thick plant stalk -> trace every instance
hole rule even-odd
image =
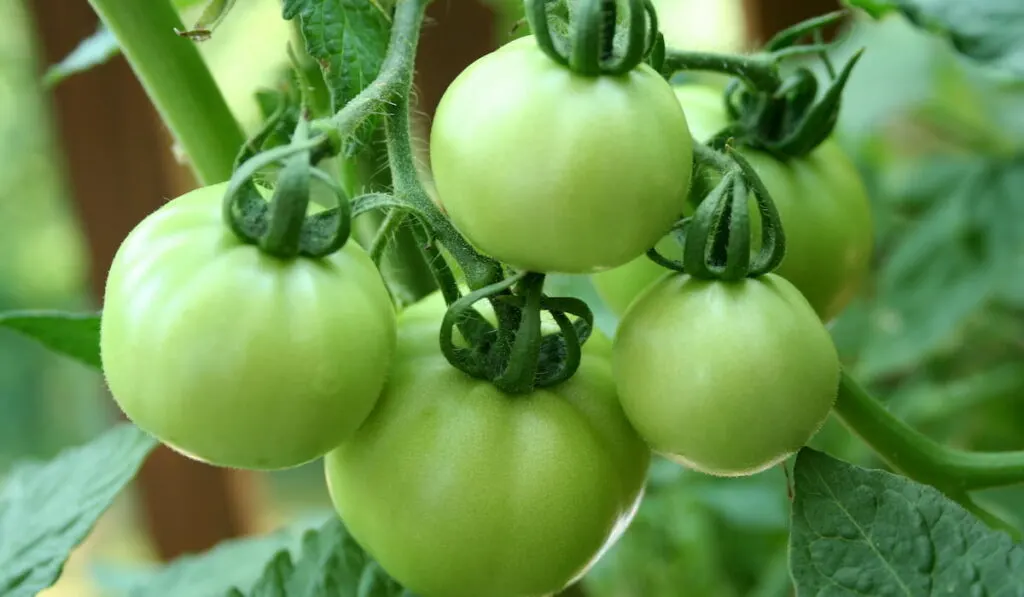
[[[161,117],[187,155],[191,167],[199,182],[205,185],[225,181],[230,178],[236,154],[245,141],[244,136],[193,41],[177,35],[175,31],[185,29],[170,0],[89,0],[92,7],[116,37],[123,52]]]

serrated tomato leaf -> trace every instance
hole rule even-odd
[[[272,533],[261,536],[241,538],[222,542],[207,552],[183,556],[150,572],[146,571],[102,570],[102,576],[112,578],[104,587],[128,597],[196,597],[221,595],[230,587],[236,587],[241,592],[250,590],[260,577],[266,562],[276,554],[287,553],[298,554],[303,534],[311,528],[323,526],[329,515],[318,515],[298,520],[293,524]],[[127,582],[119,580],[118,576],[130,576]]]
[[[798,596],[831,597],[865,595],[913,597],[935,595],[964,596],[1016,596],[1024,585],[1024,549],[1003,532],[993,530],[936,489],[887,472],[856,467],[805,447],[798,455],[794,470],[795,496],[793,506],[790,545],[790,564]]]
[[[390,17],[383,3],[377,0],[283,0],[283,17],[289,20],[298,18],[307,53],[320,64],[323,76],[331,95],[332,110],[337,111],[370,84],[378,74],[386,52],[390,33]],[[356,141],[366,140],[373,129],[369,127],[361,127]]]
[[[0,313],[0,328],[5,327],[34,339],[53,351],[75,359],[98,370],[101,366],[99,343],[100,317],[96,313],[73,313],[57,311],[27,310]]]
[[[343,523],[337,517],[333,517],[319,529],[307,531],[303,537],[301,557],[294,561],[287,550],[279,551],[266,566],[262,575],[249,592],[233,589],[227,595],[231,597],[398,597],[404,594],[404,589],[393,580],[366,554],[349,534]]]
[[[119,54],[120,48],[117,40],[113,33],[101,23],[97,31],[80,42],[73,51],[58,63],[49,67],[43,77],[43,84],[48,87],[54,86],[70,76],[90,69],[104,63]]]
[[[118,494],[131,480],[156,443],[154,439],[129,423],[121,423],[88,444],[65,450],[50,462],[21,464],[9,473],[0,487],[0,597],[33,597],[57,580],[70,553],[87,535]]]
[[[875,0],[845,0],[848,5],[860,8],[877,18],[893,12],[900,13],[917,26],[947,39],[957,52],[982,64],[996,68],[1018,77],[1024,77],[1024,37],[1019,34],[1024,28],[1024,2],[1018,0]]]

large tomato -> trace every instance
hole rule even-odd
[[[787,238],[786,256],[776,272],[794,284],[807,298],[823,321],[829,321],[842,311],[858,291],[869,269],[873,245],[873,232],[869,202],[865,187],[853,163],[834,140],[829,139],[808,155],[783,162],[761,151],[746,149],[742,151],[770,192],[780,215]],[[727,123],[720,90],[711,87],[684,85],[676,88],[676,93],[688,116],[688,121],[696,139],[707,140]],[[636,296],[661,274],[642,257],[627,265],[622,272],[594,275],[594,282],[602,296],[611,297],[608,304],[622,315],[630,301],[625,297]],[[756,211],[752,210],[754,231],[759,232]]]
[[[651,453],[624,417],[612,381],[609,340],[596,335],[586,344],[579,372],[564,384],[523,395],[506,395],[489,383],[467,376],[447,363],[438,346],[438,332],[445,305],[437,293],[400,314],[398,350],[387,386],[371,416],[352,438],[325,456],[325,468],[331,498],[353,536],[397,580],[422,597],[537,597],[553,594],[586,571],[627,526],[641,497]]]
[[[619,325],[614,346],[614,373],[622,405],[631,422],[654,450],[681,464],[706,473],[728,476],[751,474],[775,465],[804,445],[824,423],[837,396],[840,368],[837,353],[829,334],[805,298],[788,281],[774,274],[732,282],[699,280],[684,274],[671,274],[644,292],[631,306]]]
[[[686,118],[668,83],[645,64],[622,76],[583,77],[554,62],[540,50],[532,36],[526,36],[478,60],[457,77],[442,98],[433,123],[430,154],[438,196],[456,226],[481,251],[521,269],[542,272],[586,273],[623,265],[651,247],[681,215],[689,182],[692,146]]]
[[[107,278],[101,328],[101,351],[104,373],[113,397],[131,420],[173,448],[192,457],[218,465],[270,470],[298,465],[321,456],[347,438],[367,417],[380,393],[397,338],[395,312],[380,275],[364,251],[353,241],[325,259],[278,260],[237,239],[222,222],[221,203],[226,184],[197,189],[164,205],[136,227],[119,248]]]

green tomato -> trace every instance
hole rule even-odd
[[[635,299],[646,289],[659,279],[669,274],[671,270],[659,265],[644,255],[623,266],[595,274],[590,277],[598,294],[613,313],[622,316]],[[662,254],[670,258],[679,259],[682,252],[677,241],[670,236],[666,236],[656,246]]]
[[[692,147],[687,121],[667,81],[645,64],[622,76],[583,77],[554,62],[527,35],[478,60],[457,77],[441,99],[432,128],[430,154],[438,197],[457,228],[483,252],[522,270],[542,272],[588,273],[623,265],[652,247],[682,214],[691,171]]]
[[[365,252],[353,241],[325,259],[278,260],[241,241],[223,224],[221,206],[225,183],[195,190],[167,203],[140,223],[127,237],[116,254],[107,280],[101,327],[101,353],[105,377],[115,400],[134,423],[184,455],[216,465],[256,469],[277,469],[299,465],[323,455],[351,435],[368,416],[380,394],[397,339],[395,311],[379,273]]]
[[[389,380],[375,410],[354,436],[325,457],[326,478],[333,503],[355,539],[398,581],[421,597],[536,597],[553,594],[583,574],[626,529],[641,498],[651,451],[630,426],[617,399],[611,372],[609,340],[597,335],[587,342],[579,371],[565,383],[525,395],[506,395],[489,383],[468,376],[447,363],[438,346],[438,331],[445,306],[437,293],[403,311],[399,320],[399,344]]]
[[[613,354],[614,373],[623,408],[635,428],[654,450],[689,468],[714,475],[735,476],[756,473],[775,465],[807,443],[826,420],[837,394],[841,366],[830,336],[808,302],[792,284],[775,274],[733,282],[702,280],[675,273],[654,284],[633,303],[618,327]]]
[[[786,234],[787,248],[785,258],[775,272],[793,283],[810,302],[823,321],[831,321],[846,307],[860,289],[869,271],[873,247],[873,229],[867,192],[854,164],[834,140],[829,139],[808,155],[783,162],[763,152],[747,148],[742,151],[768,189],[777,208]],[[686,85],[677,87],[676,93],[685,110],[695,139],[704,141],[728,124],[720,91],[711,87]],[[620,272],[594,275],[595,286],[612,308],[621,315],[630,302],[661,275],[645,257],[624,266]],[[752,201],[751,210],[755,244],[760,242],[760,220]]]

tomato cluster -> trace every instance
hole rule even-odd
[[[423,597],[536,597],[552,594],[580,577],[625,530],[641,500],[652,451],[700,472],[726,476],[751,474],[781,462],[813,437],[832,408],[841,372],[836,350],[823,323],[840,312],[860,284],[870,256],[870,224],[864,187],[839,147],[829,140],[807,156],[785,161],[751,149],[742,150],[773,196],[785,230],[789,250],[776,272],[726,281],[666,270],[644,256],[653,245],[667,253],[680,249],[671,232],[693,209],[688,207],[695,139],[706,140],[727,123],[719,92],[706,88],[675,88],[644,63],[625,74],[580,75],[550,59],[530,36],[483,57],[458,77],[440,102],[431,139],[431,162],[440,202],[458,231],[483,254],[519,271],[590,273],[602,297],[623,317],[614,338],[591,334],[573,376],[560,384],[512,395],[451,365],[437,338],[448,305],[438,292],[396,313],[381,276],[365,252],[352,242],[325,258],[276,258],[234,236],[222,220],[223,185],[207,187],[175,199],[140,223],[118,251],[107,284],[101,335],[104,370],[112,393],[127,416],[173,449],[216,465],[260,469],[292,467],[323,456],[330,497],[354,538],[402,584]],[[495,313],[481,308],[480,315],[494,323]],[[559,333],[547,320],[545,334]]]

